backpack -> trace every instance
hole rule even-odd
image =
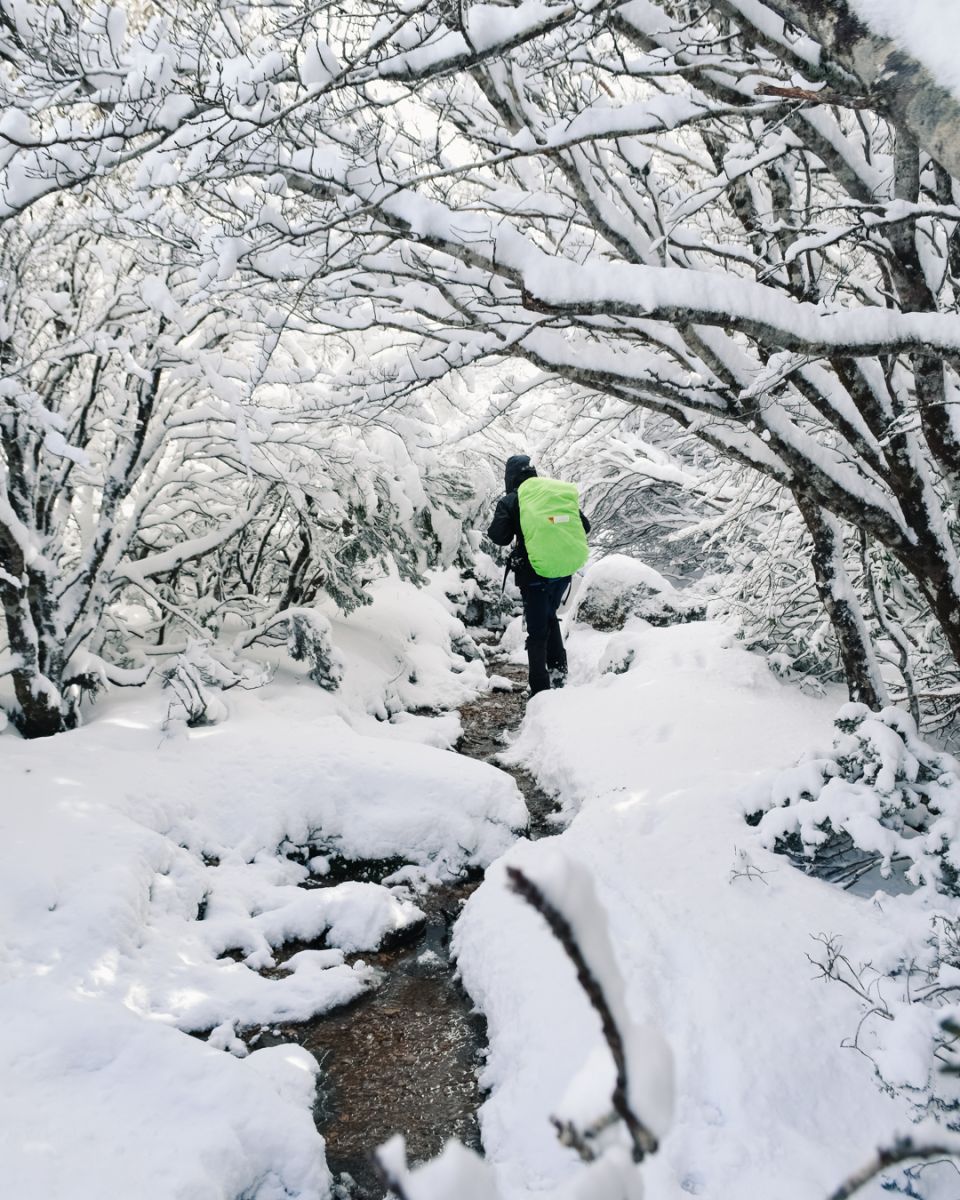
[[[541,477],[532,477],[522,482],[517,489],[521,528],[529,561],[537,575],[549,579],[563,578],[571,575],[586,563],[590,551],[580,516],[578,487],[574,484]]]

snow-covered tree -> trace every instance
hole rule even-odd
[[[958,573],[950,523],[960,450],[950,399],[956,387],[956,217],[949,166],[934,157],[921,129],[902,122],[824,46],[763,6],[589,5],[502,53],[506,28],[523,29],[528,7],[467,9],[461,30],[420,11],[378,28],[404,50],[378,65],[381,84],[357,96],[347,66],[326,78],[309,133],[279,118],[274,145],[290,192],[306,199],[316,220],[335,230],[317,263],[329,301],[353,328],[391,326],[406,335],[392,376],[371,378],[362,366],[343,388],[388,399],[473,362],[523,358],[550,377],[654,410],[792,493],[811,538],[814,567],[855,696],[880,703],[885,691],[842,557],[843,523],[864,531],[915,580],[955,659],[960,651]],[[454,69],[445,53],[456,44],[471,60],[469,70]],[[322,142],[338,103],[339,136]],[[810,97],[820,87],[831,105]]]
[[[7,651],[0,666],[14,686],[9,710],[24,733],[43,736],[74,724],[81,697],[106,683],[141,683],[148,672],[143,648],[216,635],[227,621],[244,646],[270,630],[299,644],[310,622],[303,610],[323,594],[347,611],[365,600],[364,585],[388,567],[413,580],[458,550],[458,509],[471,488],[454,461],[445,467],[429,449],[418,454],[404,447],[402,418],[359,424],[327,401],[314,345],[293,310],[278,308],[278,289],[261,286],[253,296],[232,281],[199,280],[191,252],[177,257],[170,243],[187,228],[199,240],[197,225],[177,209],[150,218],[156,244],[97,204],[44,199],[7,227],[2,246],[4,352],[0,422],[0,585]],[[132,601],[137,621],[126,619]]]
[[[960,210],[956,202],[958,104],[887,31],[869,28],[848,4],[579,0],[450,6],[350,3],[320,6],[190,6],[169,11],[3,6],[0,216],[14,222],[78,185],[126,220],[173,209],[191,217],[171,246],[171,266],[190,258],[199,285],[230,280],[245,296],[295,295],[304,320],[336,337],[391,336],[393,353],[360,356],[330,383],[359,417],[386,410],[448,376],[484,364],[522,363],[561,386],[649,410],[788,492],[807,529],[814,572],[854,697],[879,705],[886,690],[843,549],[852,528],[889,556],[926,606],[953,660],[960,660],[960,569],[952,532],[960,446],[954,415],[960,348],[956,322]]]

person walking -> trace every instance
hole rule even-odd
[[[567,674],[567,659],[557,612],[574,572],[584,565],[589,554],[586,537],[591,525],[580,508],[577,485],[540,477],[527,454],[510,456],[505,465],[505,494],[499,499],[487,534],[496,545],[506,546],[514,543],[506,568],[512,569],[522,598],[527,635],[526,642],[530,697],[551,687],[562,687]]]

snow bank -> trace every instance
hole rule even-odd
[[[813,699],[785,686],[716,624],[698,623],[635,631],[636,661],[625,674],[598,674],[610,637],[585,628],[572,631],[568,644],[574,685],[535,698],[509,755],[558,795],[573,823],[553,842],[519,842],[489,872],[456,926],[455,946],[464,984],[487,1018],[491,1052],[481,1081],[493,1091],[480,1113],[484,1142],[502,1194],[510,1200],[545,1194],[586,1176],[573,1151],[560,1146],[548,1117],[574,1103],[592,1079],[609,1082],[611,1069],[596,1019],[562,951],[538,919],[506,886],[505,867],[514,863],[534,875],[557,850],[589,873],[604,908],[632,1019],[662,1031],[675,1057],[677,1108],[659,1152],[641,1167],[646,1194],[659,1200],[775,1195],[778,1200],[803,1200],[828,1193],[896,1134],[912,1132],[910,1105],[879,1090],[869,1059],[842,1047],[861,1021],[858,1000],[849,990],[819,982],[807,956],[818,949],[812,935],[827,930],[874,949],[889,933],[890,911],[806,876],[764,849],[743,819],[743,795],[810,746],[827,744],[839,697]],[[879,1184],[861,1194],[875,1199],[884,1194]]]
[[[829,728],[830,705],[805,697],[779,683],[760,657],[745,652],[730,629],[719,624],[700,622],[661,629],[637,627],[611,635],[588,629],[574,629],[567,643],[571,682],[582,686],[535,697],[513,746],[501,757],[505,762],[527,766],[546,790],[557,796],[569,815],[587,798],[627,787],[647,796],[692,785],[709,777],[716,787],[737,781],[748,763],[755,769],[781,764],[776,748],[794,747],[794,730],[805,728],[812,713]],[[626,638],[633,652],[629,673],[602,673],[609,663],[612,647],[624,644]],[[764,742],[756,743],[754,731],[763,728]],[[697,703],[685,703],[691,694]]]
[[[428,718],[410,716],[408,728],[377,722],[363,706],[383,677],[361,653],[344,656],[354,691],[335,697],[297,675],[284,674],[260,691],[224,693],[230,719],[215,726],[160,732],[169,699],[159,686],[104,702],[88,726],[53,739],[26,743],[6,732],[0,742],[0,1074],[7,1083],[1,1103],[0,1195],[138,1196],[138,1200],[245,1196],[252,1200],[320,1200],[329,1190],[322,1143],[311,1120],[314,1063],[294,1046],[245,1055],[244,1028],[301,1019],[349,1001],[377,982],[374,970],[344,959],[423,918],[404,892],[374,883],[322,885],[327,856],[400,858],[414,865],[417,879],[439,879],[485,865],[505,850],[528,815],[512,778],[424,743],[433,737]],[[384,664],[410,639],[429,695],[444,699],[476,689],[451,675],[433,632],[458,627],[435,600],[385,634]],[[291,939],[321,942],[279,964],[276,950]],[[359,645],[372,647],[376,633],[354,627]],[[459,724],[444,716],[441,742],[453,736]],[[213,1030],[206,1042],[185,1034]]]
[[[311,1119],[316,1061],[296,1045],[263,1049],[242,1061],[157,1023],[144,1021],[123,1006],[79,991],[65,991],[43,980],[30,979],[4,986],[0,1046],[4,1086],[0,1095],[0,1186],[7,1197],[61,1197],[76,1200],[123,1196],[146,1200],[221,1200],[242,1195],[257,1200],[319,1200],[330,1192],[323,1142]]]

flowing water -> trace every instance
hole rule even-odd
[[[372,1158],[372,1150],[395,1133],[403,1133],[411,1163],[431,1158],[451,1136],[479,1150],[480,1144],[476,1114],[482,1098],[476,1079],[485,1053],[485,1026],[457,981],[450,955],[450,934],[461,907],[482,879],[478,872],[417,898],[427,917],[406,943],[349,958],[375,965],[384,973],[381,985],[348,1006],[300,1025],[281,1025],[260,1031],[249,1039],[252,1047],[294,1040],[314,1054],[321,1066],[315,1115],[318,1128],[325,1137],[328,1163],[339,1183],[339,1196],[353,1200],[381,1200],[384,1194]],[[456,749],[465,756],[490,761],[504,748],[503,733],[519,724],[524,708],[525,670],[496,659],[490,666],[514,682],[514,691],[489,692],[461,709],[463,733]],[[557,831],[549,819],[554,805],[526,773],[511,769],[531,811],[531,838]],[[353,879],[380,881],[402,863],[338,862],[325,884]]]

